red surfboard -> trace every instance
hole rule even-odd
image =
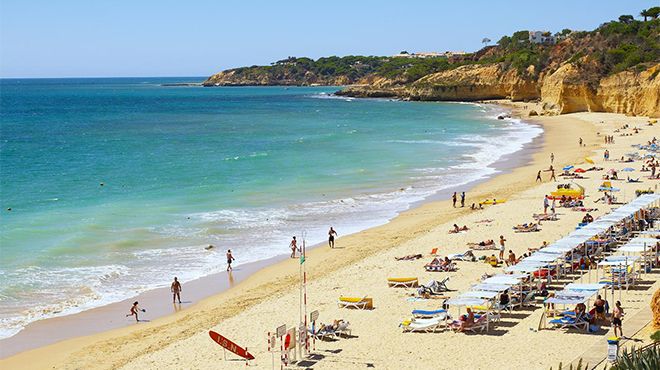
[[[218,333],[213,331],[209,331],[209,334],[212,340],[227,350],[247,360],[253,360],[254,356],[245,349],[239,346],[230,340],[226,338]]]

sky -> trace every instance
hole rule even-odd
[[[336,0],[325,1],[249,0],[238,1],[104,0],[93,1],[58,0],[0,0],[0,77],[88,77],[207,76],[227,68],[254,65],[265,65],[288,56],[306,56],[314,58],[333,55],[391,55],[403,50],[411,52],[459,50],[478,51],[484,36],[496,41],[502,36],[520,30],[592,30],[600,24],[624,14],[638,15],[640,10],[658,5],[656,0],[602,0],[502,1],[486,0],[438,1]]]

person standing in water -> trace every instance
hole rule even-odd
[[[232,271],[233,269],[231,265],[231,264],[235,259],[232,254],[231,250],[228,250],[226,254],[227,262],[227,271]]]
[[[133,316],[135,316],[136,322],[138,322],[140,321],[138,315],[139,312],[146,312],[146,310],[144,309],[139,308],[138,303],[138,301],[135,301],[132,306],[130,310],[130,314],[127,314],[126,317]]]
[[[180,283],[177,278],[178,277],[174,277],[174,280],[171,285],[171,291],[173,295],[173,303],[175,303],[178,297],[178,303],[181,303],[180,294],[182,290],[181,284]]]
[[[457,193],[455,191],[452,196],[453,207],[456,208],[457,197]]]
[[[328,236],[328,241],[330,248],[334,248],[334,242],[336,235],[337,237],[337,232],[332,228],[334,227],[330,227],[330,229],[328,233],[329,237]]]
[[[464,207],[465,205],[465,192],[462,192],[461,195],[461,207]]]
[[[293,235],[292,240],[290,243],[290,247],[292,251],[290,256],[291,258],[295,258],[295,254],[297,249],[297,241],[295,235],[294,237]]]

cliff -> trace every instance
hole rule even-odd
[[[612,112],[634,115],[660,116],[660,34],[660,19],[640,21],[624,15],[618,21],[606,22],[593,31],[563,31],[554,35],[545,34],[551,41],[539,43],[530,41],[528,31],[521,31],[501,38],[496,45],[488,46],[474,53],[428,57],[415,56],[404,52],[395,57],[353,56],[312,59],[290,57],[267,66],[256,66],[232,69],[215,74],[204,82],[205,86],[280,85],[347,85],[336,94],[357,97],[389,97],[421,101],[472,101],[494,99],[510,99],[516,101],[541,101],[543,108],[542,114],[560,114],[585,111]]]
[[[306,86],[315,85],[338,86],[346,85],[353,82],[346,76],[320,76],[310,71],[306,71],[302,76],[287,72],[279,73],[245,73],[238,69],[223,71],[212,76],[202,83],[203,86],[272,86],[276,85],[287,86]]]
[[[587,111],[596,112],[609,112],[656,117],[660,117],[660,63],[640,72],[628,71],[621,72],[601,78],[594,76],[586,68],[569,63],[564,65],[544,79],[541,84],[541,99],[547,112],[559,114]]]

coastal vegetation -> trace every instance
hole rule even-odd
[[[660,22],[660,6],[640,11],[643,20],[637,20],[631,15],[622,15],[618,19],[603,24],[593,31],[574,31],[566,28],[553,35],[549,32],[544,33],[544,37],[553,37],[554,42],[533,43],[530,39],[528,30],[523,30],[501,37],[495,45],[487,45],[491,40],[487,38],[481,39],[485,46],[481,50],[454,58],[443,55],[427,57],[418,57],[405,51],[396,56],[329,56],[314,60],[306,57],[289,57],[264,66],[255,66],[230,69],[207,80],[205,85],[275,85],[346,84],[354,84],[367,77],[379,77],[394,80],[400,83],[411,83],[427,75],[456,68],[468,64],[486,64],[501,63],[506,70],[511,69],[534,78],[539,77],[540,72],[552,65],[566,61],[570,63],[579,62],[596,64],[600,73],[607,75],[636,67],[640,70],[660,59]]]
[[[347,86],[337,94],[358,97],[390,97],[408,100],[454,100],[469,101],[490,99],[537,100],[544,104],[539,114],[557,114],[590,110],[659,116],[660,82],[660,6],[640,11],[638,19],[631,15],[623,15],[590,31],[580,31],[565,29],[555,32],[522,30],[503,36],[493,45],[487,36],[481,40],[484,46],[476,52],[412,53],[404,51],[392,56],[333,56],[316,59],[301,57],[289,57],[265,66],[253,66],[225,70],[210,77],[202,84],[206,86],[292,85],[301,86],[327,85],[332,86]]]

